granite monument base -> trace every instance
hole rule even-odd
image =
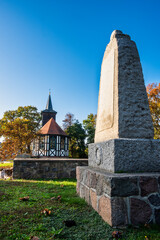
[[[101,169],[105,169],[106,171],[114,173],[127,172],[160,172],[160,140],[148,139],[113,139],[104,142],[89,144],[89,157],[88,155],[89,166]]]
[[[126,226],[129,224],[136,225],[148,223],[153,223],[160,224],[160,173],[107,173],[106,171],[89,167],[77,167],[77,192],[80,197],[85,199],[99,214],[107,223],[113,227],[117,227]]]

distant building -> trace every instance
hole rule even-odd
[[[50,92],[49,95],[48,100],[46,105],[46,109],[41,112],[42,118],[42,126],[44,126],[52,117],[56,122],[56,116],[57,112],[53,110],[51,98]]]
[[[68,157],[69,155],[69,137],[61,128],[56,122],[56,116],[57,112],[53,110],[51,98],[50,93],[47,102],[46,109],[41,112],[42,118],[42,127],[39,132],[38,137],[37,139],[33,141],[31,148],[32,148],[32,154],[33,156],[42,157]]]

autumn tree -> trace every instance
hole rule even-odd
[[[83,125],[86,132],[87,140],[87,144],[95,142],[94,141],[95,130],[96,124],[96,119],[97,115],[95,113],[95,115],[91,113],[92,114],[89,114],[86,120],[83,120]]]
[[[70,156],[73,157],[77,157],[81,158],[86,157],[85,150],[86,146],[85,145],[85,140],[86,136],[85,131],[83,128],[82,124],[77,121],[79,120],[76,120],[76,122],[67,128],[66,132],[70,137],[70,142],[69,146]]]
[[[4,136],[4,140],[0,148],[0,158],[5,159],[13,158],[18,153],[26,153],[24,152],[30,153],[30,145],[32,141],[36,136],[37,130],[39,129],[40,125],[41,117],[40,113],[37,112],[37,108],[32,106],[27,106],[23,107],[18,107],[18,109],[13,111],[7,111],[5,112],[3,117],[0,121],[0,136]]]
[[[65,119],[63,121],[63,129],[66,130],[67,130],[67,128],[73,125],[75,121],[74,114],[70,113],[68,113],[65,115]]]
[[[160,139],[160,82],[158,85],[154,83],[150,84],[148,84],[147,88],[147,92],[149,104],[151,114],[153,122],[154,130],[154,138],[156,139]]]

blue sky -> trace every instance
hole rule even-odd
[[[49,89],[51,89],[51,94],[54,110],[58,111],[57,118],[57,122],[61,125],[66,113],[71,111],[80,122],[86,119],[88,114],[97,112],[98,93],[101,63],[106,46],[109,42],[112,31],[116,29],[121,30],[125,33],[130,35],[132,40],[136,42],[139,52],[146,84],[153,82],[160,82],[160,0],[136,0],[132,1],[116,0],[112,1],[104,0],[0,0],[0,119],[6,110],[13,110],[20,106],[32,105],[37,107],[39,111],[44,109],[47,101]]]

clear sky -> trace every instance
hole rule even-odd
[[[125,33],[130,35],[132,40],[136,42],[139,51],[146,85],[150,82],[160,82],[160,0],[116,0],[112,1],[104,0],[0,0],[0,119],[3,115],[4,111],[17,109],[18,106],[23,106],[32,105],[37,107],[39,111],[45,109],[49,91],[51,88],[51,95],[54,110],[58,111],[57,118],[58,125],[61,125],[66,113],[71,111],[80,122],[86,119],[88,114],[97,112],[98,93],[101,63],[106,46],[109,42],[112,31],[116,29],[121,30]]]

